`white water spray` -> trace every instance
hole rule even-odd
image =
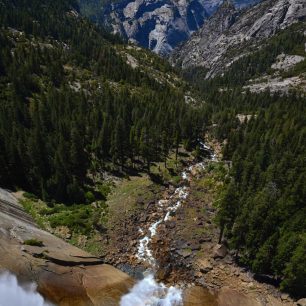
[[[178,306],[182,305],[182,295],[180,290],[172,286],[168,288],[163,284],[158,284],[154,279],[153,275],[149,275],[133,287],[130,293],[122,297],[120,304],[120,306]]]
[[[217,156],[211,147],[204,143],[199,139],[198,140],[200,145],[200,149],[203,150],[205,150],[209,152],[210,154],[210,160],[213,161],[217,161],[217,159],[218,161]]]
[[[32,284],[26,287],[22,287],[18,284],[17,277],[7,272],[3,272],[0,276],[0,306],[51,306],[51,304],[45,302],[43,297],[36,291],[36,285]]]

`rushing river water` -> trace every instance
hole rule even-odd
[[[189,195],[190,189],[188,186],[188,182],[195,171],[198,171],[205,168],[205,162],[200,162],[189,167],[180,174],[185,183],[183,186],[176,188],[173,194],[168,198],[159,200],[158,207],[160,218],[149,226],[148,230],[141,228],[139,230],[140,234],[144,236],[139,240],[138,247],[137,258],[150,265],[149,273],[145,278],[137,283],[128,294],[122,297],[120,306],[179,306],[183,305],[182,290],[173,286],[167,287],[161,283],[157,283],[154,279],[154,272],[157,267],[157,263],[151,248],[151,242],[154,236],[156,235],[158,227],[161,223],[168,221],[178,208],[182,205]],[[202,142],[200,142],[201,149],[210,152],[210,160],[216,161],[216,156],[208,146]]]

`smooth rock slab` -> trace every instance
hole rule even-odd
[[[7,270],[16,275],[20,281],[28,283],[33,281],[38,285],[37,290],[46,298],[57,305],[62,306],[97,306],[109,306],[118,305],[122,295],[126,294],[135,282],[128,275],[109,265],[103,264],[100,258],[95,257],[88,253],[73,246],[43,230],[38,229],[31,221],[27,222],[25,218],[17,218],[0,210],[0,270]],[[44,242],[42,247],[26,245],[22,244],[28,239],[34,239]]]

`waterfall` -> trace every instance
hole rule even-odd
[[[36,285],[32,283],[32,284],[23,287],[19,285],[16,276],[13,275],[7,272],[0,273],[0,306],[51,306],[51,304],[47,303],[44,299],[36,290]]]
[[[120,304],[120,306],[178,306],[182,305],[182,294],[180,290],[172,286],[168,288],[163,284],[158,284],[154,279],[153,275],[151,274],[147,276],[133,287],[130,293],[122,297]]]

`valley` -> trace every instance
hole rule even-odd
[[[116,296],[122,306],[132,306],[138,300],[150,304],[158,302],[173,305],[204,305],[212,306],[243,305],[257,306],[266,305],[296,305],[288,295],[281,295],[274,286],[258,282],[250,271],[236,262],[234,254],[228,249],[226,239],[219,245],[220,231],[216,223],[216,209],[224,179],[228,175],[229,165],[217,160],[221,158],[218,143],[210,142],[212,146],[216,145],[217,155],[203,142],[201,157],[194,157],[183,150],[179,152],[178,168],[172,169],[180,174],[180,180],[171,181],[176,176],[170,177],[170,183],[158,185],[150,180],[146,181],[141,177],[130,178],[130,182],[121,181],[110,195],[108,203],[110,220],[108,227],[101,236],[96,235],[94,245],[101,244],[99,249],[90,247],[91,240],[73,242],[69,227],[61,227],[61,231],[48,229],[61,236],[68,242],[77,243],[80,247],[94,250],[96,256],[89,257],[92,265],[100,269],[107,264],[114,266],[139,280],[133,288],[131,281],[124,281],[126,290],[132,288],[129,294]],[[74,259],[64,259],[62,255],[53,253],[52,246],[42,234],[37,235],[43,241],[44,247],[21,247],[22,251],[37,258],[37,254],[43,254],[46,259],[65,266]],[[65,305],[58,301],[58,296],[65,295],[73,275],[78,272],[74,271],[67,275],[65,290],[54,287],[55,296],[51,295],[49,287],[52,284],[48,280],[39,291],[59,305]],[[85,255],[83,260],[75,262],[72,266],[81,266],[88,270]],[[28,278],[25,272],[18,271],[13,262],[10,269],[22,277]],[[99,305],[106,298],[100,294],[92,305]],[[21,230],[20,235],[24,230],[23,220],[17,228]],[[3,192],[10,201],[15,201],[13,196]],[[29,230],[31,240],[35,236],[34,231]],[[171,158],[166,169],[171,171]],[[42,264],[36,261],[31,269]],[[22,193],[16,193],[17,198],[22,198]],[[33,227],[33,221],[25,221]],[[124,214],[121,204],[124,199]],[[131,189],[126,187],[125,184],[131,184]],[[25,214],[22,220],[29,218]],[[109,300],[105,305],[112,305]],[[20,243],[26,239],[21,237]],[[160,163],[157,168],[164,166]],[[7,226],[2,223],[1,228]]]
[[[306,6],[303,0],[176,1],[152,0],[121,1],[79,0],[0,0],[0,304],[7,306],[101,306],[306,306],[306,276],[306,95]]]
[[[170,286],[174,286],[180,292],[164,289],[160,292],[157,285],[147,288],[146,295],[149,304],[156,298],[172,301],[173,305],[204,305],[222,305],[294,305],[293,301],[287,296],[280,296],[279,292],[272,286],[256,281],[252,273],[236,263],[234,253],[229,252],[226,246],[226,241],[218,245],[220,232],[215,224],[217,195],[222,187],[222,182],[229,171],[226,164],[220,163],[213,156],[213,161],[209,158],[201,162],[189,161],[190,165],[181,173],[182,179],[177,188],[171,186],[161,192],[162,199],[157,197],[147,203],[144,201],[145,208],[134,211],[130,218],[125,217],[125,224],[123,228],[112,227],[112,235],[110,240],[111,250],[105,259],[121,269],[136,277],[141,277],[142,273],[146,275],[145,279],[140,281],[137,286],[144,286],[153,274],[156,280]],[[134,239],[126,241],[126,236]],[[123,224],[119,222],[118,227]]]

